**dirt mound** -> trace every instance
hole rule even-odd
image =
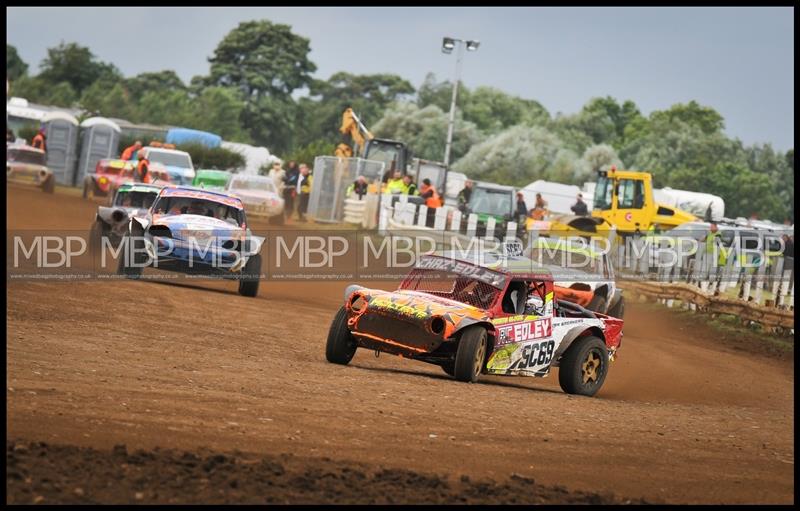
[[[419,504],[591,504],[648,503],[642,500],[632,501],[619,500],[612,495],[569,491],[562,487],[545,487],[526,477],[514,476],[501,483],[490,480],[473,481],[464,475],[456,481],[440,475],[424,474],[404,469],[374,468],[322,459],[306,460],[288,456],[258,456],[239,453],[217,453],[206,450],[193,452],[174,450],[138,450],[129,453],[125,445],[117,445],[110,451],[34,442],[7,442],[7,504],[110,504],[127,503],[150,504],[189,504],[193,503],[236,504]]]

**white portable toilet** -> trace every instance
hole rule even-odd
[[[84,121],[80,124],[81,130],[80,140],[81,138],[80,160],[72,184],[76,186],[83,181],[86,174],[93,172],[98,160],[115,157],[118,153],[118,148],[120,137],[120,127],[111,120],[100,117],[94,117]]]
[[[72,180],[77,159],[79,128],[78,120],[73,116],[64,112],[54,111],[46,114],[41,121],[45,127],[47,167],[52,171],[58,184],[65,185],[72,185]]]

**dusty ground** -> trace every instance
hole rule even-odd
[[[139,492],[143,502],[261,502],[459,502],[459,496],[480,494],[469,502],[604,502],[633,499],[679,503],[792,503],[794,498],[793,354],[764,354],[745,330],[733,343],[705,324],[704,316],[678,316],[669,311],[631,303],[626,312],[625,336],[618,358],[597,398],[571,397],[560,392],[556,373],[545,379],[487,377],[477,384],[456,383],[434,366],[360,350],[347,368],[325,362],[324,341],[345,283],[263,283],[256,299],[237,296],[234,283],[72,282],[7,281],[7,463],[19,477],[7,473],[8,502],[131,502]],[[9,186],[7,229],[88,229],[95,206],[76,197]],[[202,465],[221,452],[225,475],[202,475]],[[126,457],[145,448],[138,466]],[[111,449],[124,443],[128,455]],[[197,466],[182,467],[185,455]],[[396,481],[389,492],[383,477]]]

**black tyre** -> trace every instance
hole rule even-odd
[[[607,374],[609,361],[606,347],[602,340],[593,336],[589,336],[576,339],[561,358],[559,365],[559,382],[563,391],[570,394],[593,396],[599,391]]]
[[[260,280],[259,276],[261,271],[261,258],[260,254],[255,254],[249,258],[243,270],[243,277],[239,281],[239,294],[248,297],[253,297],[257,296]]]
[[[607,315],[617,318],[622,319],[624,314],[624,297],[620,297],[617,303],[612,307],[611,307],[607,313]]]
[[[486,329],[478,325],[474,325],[466,328],[462,333],[460,338],[455,361],[453,375],[457,380],[467,382],[475,382],[482,371],[486,361],[487,343],[488,336]]]
[[[598,312],[604,314],[606,310],[607,306],[607,299],[604,295],[600,295],[596,294],[589,303],[586,308],[594,312]]]
[[[43,184],[42,187],[43,192],[51,194],[54,193],[55,189],[55,177],[51,174]]]
[[[125,236],[122,241],[124,247],[119,256],[118,269],[117,273],[131,279],[138,279],[142,274],[144,269],[143,264],[147,259],[147,255],[142,252],[144,248],[144,241],[141,234],[133,234],[129,231]],[[134,264],[131,264],[130,258]]]
[[[352,360],[357,348],[356,342],[349,330],[347,326],[347,313],[345,307],[341,307],[336,314],[332,322],[330,327],[326,345],[326,357],[329,362],[337,364],[346,365]]]

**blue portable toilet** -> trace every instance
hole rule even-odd
[[[65,112],[55,111],[48,113],[42,118],[41,122],[45,128],[46,144],[46,165],[53,173],[57,183],[63,185],[71,185],[78,154],[79,123],[75,117]]]
[[[79,163],[72,184],[82,183],[86,174],[93,172],[98,160],[117,157],[121,130],[117,124],[108,119],[100,117],[94,117],[81,122],[81,147]]]
[[[210,148],[216,148],[221,146],[222,138],[218,135],[203,131],[184,128],[172,128],[168,130],[166,137],[166,143],[180,145],[178,144],[198,143]]]

